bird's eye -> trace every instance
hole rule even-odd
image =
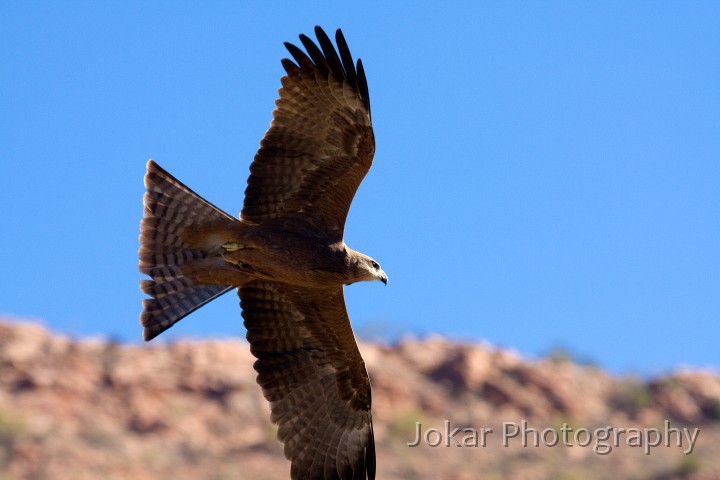
[[[371,266],[372,264],[373,268],[378,269],[380,268],[379,264],[377,262],[373,261],[372,260]]]

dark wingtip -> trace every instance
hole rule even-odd
[[[335,33],[336,48],[322,27],[315,25],[314,30],[317,39],[317,43],[302,33],[299,38],[307,53],[291,43],[284,42],[285,46],[292,56],[300,69],[315,69],[324,75],[330,72],[339,79],[345,79],[358,94],[369,112],[370,108],[369,92],[364,68],[360,59],[354,62],[342,30],[338,28]],[[288,74],[295,70],[291,61],[283,58],[283,66]]]
[[[357,68],[358,88],[360,92],[361,96],[367,108],[369,113],[371,114],[370,100],[369,95],[369,90],[368,86],[365,71],[361,59],[357,59]]]
[[[371,422],[370,427],[369,444],[365,452],[365,466],[367,478],[369,480],[374,480],[376,476],[376,455],[373,426]]]
[[[346,76],[351,85],[354,89],[359,90],[358,87],[357,77],[354,63],[348,46],[341,29],[337,29],[335,38],[338,50],[342,61]]]
[[[148,328],[144,328],[143,331],[143,339],[146,343],[152,340],[158,336],[161,331],[153,331],[152,329]]]

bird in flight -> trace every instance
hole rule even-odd
[[[237,289],[258,382],[271,408],[271,420],[278,425],[278,437],[291,464],[291,479],[373,479],[375,475],[375,451],[371,410],[371,391],[369,378],[349,321],[342,287],[356,282],[378,280],[387,285],[387,276],[375,260],[348,247],[344,241],[344,225],[354,194],[371,166],[375,147],[366,76],[360,59],[355,65],[341,30],[336,31],[337,50],[322,28],[316,27],[317,44],[304,34],[299,37],[305,51],[289,43],[284,43],[294,60],[282,59],[285,73],[269,130],[264,135],[250,168],[243,206],[238,219],[228,215],[181,183],[153,161],[148,161],[145,179],[144,212],[140,228],[139,271],[151,278],[141,281],[141,290],[152,298],[145,298],[140,319],[146,340],[151,340],[187,315],[230,290]]]

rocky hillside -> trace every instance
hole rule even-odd
[[[436,337],[393,345],[361,344],[373,383],[373,404],[380,479],[631,479],[720,479],[720,374],[688,371],[649,381],[612,377],[597,369],[554,357],[532,363],[511,352],[480,345],[452,343]],[[255,383],[252,358],[244,341],[183,341],[169,344],[125,345],[95,340],[76,341],[51,334],[36,324],[0,323],[0,479],[288,479],[289,467],[269,419],[268,407]]]

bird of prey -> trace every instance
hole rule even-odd
[[[151,279],[141,281],[141,290],[153,298],[145,298],[140,319],[146,340],[150,340],[193,311],[230,290],[237,289],[258,382],[271,408],[271,420],[278,425],[278,437],[291,464],[291,479],[373,479],[375,475],[375,452],[371,411],[370,381],[349,321],[342,289],[353,282],[379,280],[387,285],[387,276],[375,260],[348,247],[344,241],[344,225],[353,196],[371,165],[375,149],[366,76],[360,59],[355,65],[341,30],[336,31],[337,51],[323,29],[316,27],[317,44],[303,34],[299,38],[306,50],[284,43],[294,60],[282,59],[285,73],[269,130],[264,135],[250,168],[243,206],[238,219],[230,216],[208,202],[150,160],[145,178],[144,213],[140,228],[139,270]]]

